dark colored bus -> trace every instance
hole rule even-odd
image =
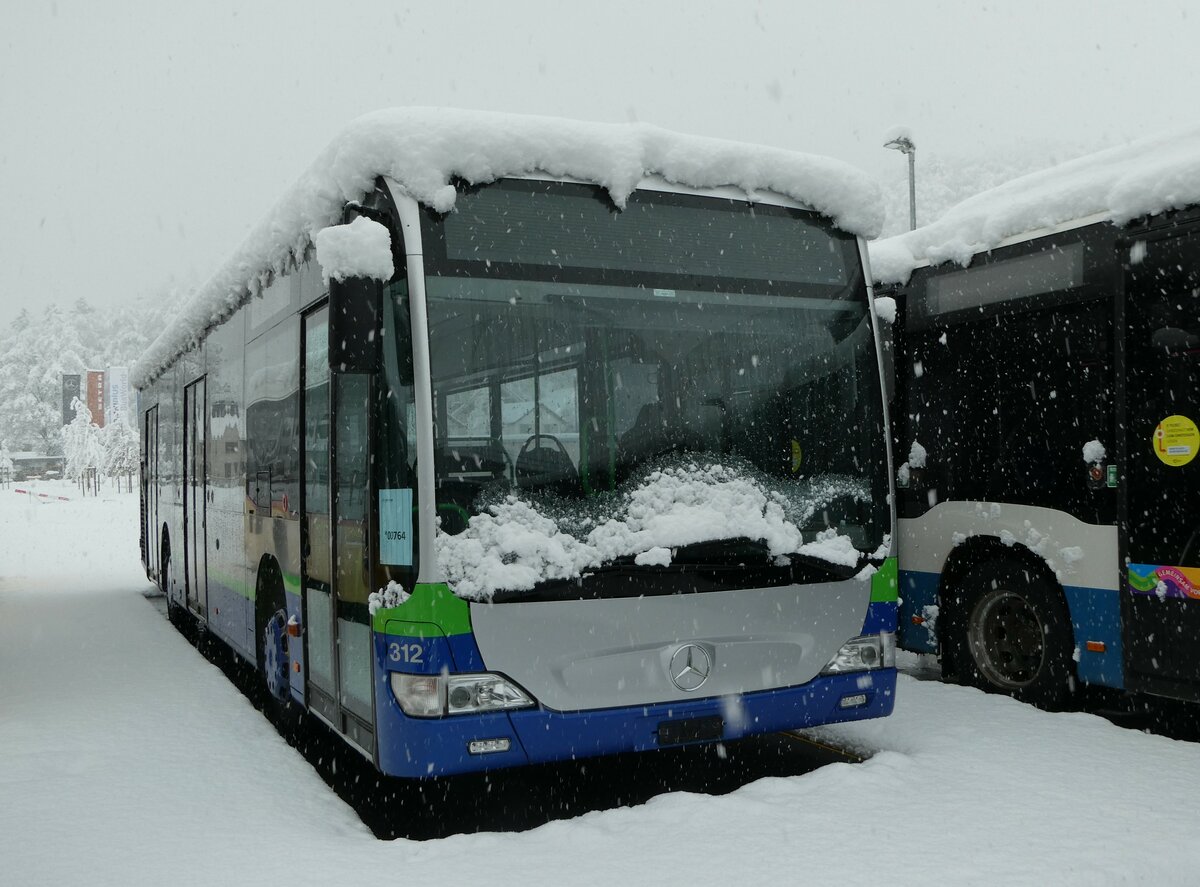
[[[899,308],[893,329],[896,363],[895,417],[901,595],[899,641],[906,650],[939,654],[944,675],[1049,707],[1065,706],[1080,683],[1200,701],[1200,434],[1200,208],[1188,207],[1123,219],[1113,210],[980,245],[963,262],[929,262],[963,230],[981,231],[1015,206],[1028,207],[1028,217],[1053,218],[1053,202],[1065,193],[1077,200],[1089,171],[1102,178],[1101,170],[1072,166],[1059,193],[1053,171],[964,205],[933,230],[913,232],[872,247]],[[898,283],[895,258],[897,246],[914,259],[910,277]],[[1146,159],[1131,150],[1123,174],[1135,174]],[[1148,206],[1160,199],[1148,186],[1143,198]]]

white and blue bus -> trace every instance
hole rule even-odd
[[[927,227],[871,245],[876,278],[896,299],[897,432],[901,647],[940,654],[944,675],[1049,707],[1068,705],[1080,684],[1200,701],[1200,458],[1200,180],[1194,160],[1200,150],[1200,130],[1191,130],[1099,153],[1013,182],[970,199]]]
[[[875,188],[851,169],[825,159],[678,135],[658,129],[431,110],[400,110],[363,117],[340,136],[144,356],[135,373],[143,429],[143,560],[177,620],[198,623],[259,669],[273,696],[312,713],[389,775],[421,777],[680,745],[889,714],[893,705],[895,592],[886,415],[863,235],[877,222]]]

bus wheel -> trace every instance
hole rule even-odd
[[[168,579],[171,551],[169,535],[165,527],[162,532],[160,549],[159,574],[159,585],[162,593],[168,597],[170,592]]]
[[[972,685],[988,691],[1002,693],[1043,708],[1059,709],[1069,702],[1075,686],[1072,631],[1063,600],[1050,581],[1022,563],[1006,560],[986,562],[959,581],[959,589],[949,595],[950,613],[941,638],[950,672]]]
[[[164,526],[161,537],[159,566],[158,585],[167,602],[167,613],[169,622],[177,629],[186,633],[187,628],[185,616],[183,609],[171,599],[168,576],[169,572],[170,552],[170,545],[169,536]]]
[[[258,614],[259,660],[266,688],[271,698],[280,703],[286,702],[290,695],[289,674],[290,661],[286,631],[287,615],[282,580],[276,567],[272,562],[263,565],[259,572],[256,594],[256,610]]]

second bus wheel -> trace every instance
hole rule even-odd
[[[965,682],[988,691],[1002,693],[1043,708],[1062,708],[1070,701],[1075,685],[1073,636],[1065,603],[1056,586],[1034,568],[1015,560],[993,560],[981,564],[960,580],[942,603],[947,611],[940,638],[948,671]]]

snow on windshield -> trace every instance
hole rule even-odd
[[[906,283],[914,268],[926,261],[936,264],[952,260],[966,266],[975,254],[994,248],[1007,238],[1085,218],[1107,219],[1119,225],[1139,216],[1180,208],[1200,201],[1200,125],[1144,139],[1084,157],[1016,179],[963,201],[934,223],[870,245],[870,259],[875,280],[880,283]]]
[[[800,527],[810,524],[829,503],[844,496],[857,501],[869,501],[870,491],[864,480],[832,477],[781,482],[742,464],[725,464],[684,458],[645,469],[627,490],[597,495],[581,503],[542,492],[536,499],[504,491],[470,520],[465,531],[454,536],[439,532],[436,542],[439,566],[457,595],[470,599],[488,599],[498,591],[530,590],[542,582],[580,578],[588,571],[621,558],[634,557],[637,565],[669,567],[674,549],[696,543],[743,538],[762,543],[769,554],[781,559],[795,552],[846,567],[857,566],[861,554],[849,536],[832,527],[803,534]]]
[[[446,109],[386,109],[360,117],[335,138],[219,271],[195,293],[173,324],[149,347],[132,373],[132,385],[143,389],[177,356],[200,342],[205,333],[303,259],[317,231],[338,223],[345,203],[362,199],[382,174],[400,183],[414,198],[442,213],[452,209],[456,196],[453,179],[482,184],[504,176],[538,173],[596,183],[621,207],[646,176],[657,175],[669,181],[696,188],[735,187],[752,199],[757,191],[785,195],[831,218],[841,230],[871,238],[881,229],[883,211],[878,186],[863,173],[841,162],[823,157],[717,139],[686,136],[645,124],[603,124]]]

